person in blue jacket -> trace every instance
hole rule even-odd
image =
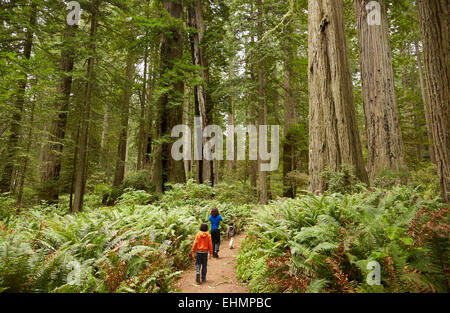
[[[213,251],[213,257],[218,258],[218,254],[220,245],[220,222],[224,220],[223,219],[221,215],[220,216],[219,211],[217,208],[213,208],[210,214],[209,219],[211,223],[211,232]]]

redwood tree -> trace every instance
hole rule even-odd
[[[321,175],[325,168],[336,171],[344,164],[352,167],[356,176],[363,182],[368,182],[368,177],[364,165],[360,140],[358,132],[352,84],[347,52],[347,46],[344,28],[342,0],[317,0],[309,2],[308,12],[309,16],[309,45],[308,49],[309,59],[309,123],[309,170],[310,178],[309,187],[311,191],[325,191],[326,185]]]
[[[434,144],[434,151],[441,190],[442,199],[446,202],[450,202],[449,190],[450,188],[450,163],[449,153],[450,143],[449,124],[450,94],[449,35],[449,0],[418,0],[419,19],[423,44],[424,64],[424,70],[426,78],[426,82],[428,102],[430,110],[430,120],[427,120],[432,131],[432,140]]]
[[[156,150],[152,174],[152,181],[155,187],[157,193],[162,193],[165,182],[172,182],[181,183],[185,181],[184,166],[183,161],[175,161],[171,156],[171,131],[173,127],[182,123],[183,117],[182,99],[184,92],[184,86],[182,78],[171,75],[178,65],[175,63],[181,60],[183,52],[183,39],[181,31],[179,28],[181,23],[175,23],[171,22],[164,33],[161,46],[161,85],[166,91],[161,95],[157,109],[156,130],[156,135],[159,142]],[[182,19],[183,13],[182,0],[170,1],[163,1],[163,8],[168,12],[171,19]]]
[[[389,38],[385,4],[382,0],[378,1],[380,5],[381,25],[369,25],[367,16],[369,12],[366,7],[370,0],[356,0],[355,5],[359,38],[359,44],[362,86],[362,96],[364,107],[366,127],[366,133],[368,156],[368,169],[370,178],[374,179],[378,173],[384,170],[399,172],[406,170],[403,141],[399,121],[399,116],[394,83],[394,75],[392,65],[391,51]]]

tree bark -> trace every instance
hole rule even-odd
[[[308,10],[309,18],[309,98],[310,103],[309,124],[310,143],[309,148],[309,168],[310,176],[309,187],[311,191],[324,191],[327,187],[321,175],[325,167],[337,172],[344,163],[353,168],[354,174],[362,181],[368,184],[368,177],[364,165],[360,140],[358,132],[349,63],[347,53],[347,46],[344,28],[342,0],[319,0],[310,2]]]
[[[261,40],[263,35],[264,29],[264,9],[262,0],[257,0],[257,29],[258,41],[257,54],[258,60],[257,64],[258,76],[258,107],[259,125],[267,125],[267,108],[265,88],[265,67],[263,47],[263,43]],[[258,167],[259,191],[258,196],[260,204],[266,204],[268,196],[267,181],[267,172],[261,170],[261,165],[263,162],[258,153]]]
[[[182,108],[183,88],[183,81],[178,78],[171,77],[170,80],[164,87],[169,87],[171,90],[162,95],[159,102],[157,123],[156,128],[156,135],[159,140],[163,139],[159,144],[156,151],[152,175],[152,181],[155,187],[157,193],[161,194],[164,189],[164,184],[167,182],[181,183],[185,182],[184,166],[183,161],[175,161],[171,156],[171,131],[173,127],[182,123],[182,118],[183,112]],[[169,30],[170,34],[164,34],[161,46],[161,76],[165,76],[176,67],[175,62],[181,59],[183,51],[183,44],[182,35],[179,29],[175,25]],[[183,13],[181,1],[171,1],[165,0],[163,4],[164,9],[168,11],[172,18],[178,19],[182,19]]]
[[[362,96],[364,107],[366,127],[366,134],[368,153],[368,166],[369,176],[373,181],[377,174],[385,170],[399,173],[407,170],[402,135],[400,127],[398,108],[395,91],[390,44],[388,32],[388,24],[385,5],[382,0],[377,1],[381,7],[381,25],[369,25],[367,18],[368,12],[365,6],[371,1],[367,0],[356,0],[355,6],[359,37],[359,44],[362,86]]]
[[[98,21],[97,21],[99,12],[96,5],[92,10],[91,14],[90,37],[90,45],[91,55],[88,60],[84,102],[81,109],[82,113],[81,130],[80,137],[79,156],[77,161],[75,181],[74,199],[73,204],[72,211],[77,212],[82,210],[86,183],[86,175],[88,162],[87,157],[90,117],[94,72],[94,67],[96,48],[95,38],[97,33]]]
[[[125,169],[127,154],[127,144],[128,136],[129,120],[130,102],[131,98],[134,73],[135,69],[134,58],[133,53],[129,50],[126,60],[126,77],[124,85],[123,96],[123,103],[121,115],[121,127],[118,144],[117,153],[115,172],[113,183],[113,187],[118,188],[122,184],[125,174]]]
[[[293,89],[291,85],[293,75],[292,63],[294,59],[293,43],[291,42],[290,37],[292,34],[292,27],[287,26],[285,34],[284,45],[284,122],[284,127],[283,131],[284,135],[283,148],[283,184],[284,188],[282,196],[294,198],[295,194],[294,186],[289,182],[288,174],[296,169],[296,162],[295,158],[296,152],[295,142],[296,138],[293,132],[293,124],[296,123],[296,119],[293,95]]]
[[[229,67],[230,95],[230,104],[228,110],[228,125],[233,128],[234,128],[235,124],[235,109],[234,105],[235,97],[235,92],[233,82],[235,74],[234,61],[235,60],[231,60],[230,63]],[[229,173],[234,170],[235,170],[235,163],[234,158],[233,160],[229,160],[227,161]],[[236,143],[235,139],[233,139],[233,145]],[[233,146],[233,151],[235,151],[234,147]]]
[[[191,40],[191,44],[193,63],[195,65],[203,68],[199,71],[199,75],[202,80],[202,84],[194,87],[197,111],[202,119],[202,134],[204,129],[212,120],[212,108],[206,91],[209,77],[207,68],[206,51],[202,45],[205,28],[203,13],[202,0],[197,0],[189,9],[189,22],[190,26],[196,29],[197,33],[193,34]],[[214,185],[214,168],[213,161],[201,160],[197,162],[197,171],[200,171],[197,175],[199,183],[208,182]],[[202,147],[209,140],[202,137]],[[199,178],[201,174],[201,179]]]
[[[77,26],[73,26],[67,25],[64,35],[64,44],[69,46],[64,46],[61,57],[60,68],[62,77],[60,83],[57,88],[58,97],[57,99],[58,115],[52,122],[49,135],[43,151],[43,157],[41,171],[41,187],[40,198],[51,202],[57,200],[59,196],[58,182],[61,170],[61,156],[63,149],[63,143],[65,138],[67,121],[72,83],[72,73],[74,66],[74,62],[75,48],[72,42]]]
[[[430,108],[430,118],[429,125],[432,130],[432,134],[438,175],[441,188],[441,195],[444,202],[450,202],[450,198],[449,194],[450,184],[449,154],[450,142],[449,126],[450,94],[449,35],[449,19],[448,14],[450,5],[448,0],[418,0],[419,19],[424,50],[424,61],[427,91],[428,101]]]
[[[426,125],[427,129],[428,145],[430,160],[432,163],[436,164],[436,159],[434,151],[434,147],[432,139],[432,132],[431,121],[430,110],[425,82],[422,61],[422,57],[419,49],[419,45],[417,41],[414,42],[417,64],[418,64],[419,80],[421,89],[422,101],[424,106]]]

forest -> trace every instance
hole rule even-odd
[[[209,261],[219,269],[230,259],[229,282],[212,277],[210,286],[197,292],[225,291],[225,287],[260,293],[376,293],[381,292],[448,293],[450,289],[449,241],[450,237],[450,36],[450,0],[77,0],[0,0],[0,293],[167,293],[185,291],[183,283],[194,263],[189,254],[200,224],[207,222],[211,208],[218,208],[224,221],[219,228],[224,240],[229,222],[237,228],[236,249],[228,251],[227,243],[222,243],[223,259]]]

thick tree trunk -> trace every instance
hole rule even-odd
[[[28,74],[25,70],[18,83],[17,97],[15,103],[15,107],[12,116],[12,121],[10,127],[10,133],[7,144],[6,151],[6,158],[3,167],[3,172],[0,179],[0,193],[9,192],[11,188],[12,177],[14,172],[14,164],[19,148],[19,140],[23,108],[25,103],[25,94],[28,81]],[[25,63],[25,69],[29,68],[27,63],[30,59],[33,46],[34,27],[36,23],[37,9],[36,2],[32,1],[31,6],[31,10],[29,22],[29,26],[25,35],[23,50],[23,59]]]
[[[309,118],[310,150],[309,155],[310,191],[324,191],[327,187],[321,175],[324,169],[339,170],[344,163],[353,168],[355,175],[362,181],[368,183],[368,177],[364,165],[360,140],[358,132],[349,63],[348,62],[346,38],[344,28],[342,0],[318,0],[309,2],[309,85],[310,109]]]
[[[449,38],[449,19],[448,14],[450,5],[448,0],[418,0],[419,19],[424,49],[424,61],[428,101],[430,109],[430,121],[428,121],[432,132],[436,162],[441,188],[441,193],[442,197],[445,202],[450,202],[450,195],[448,194],[450,189],[450,161],[449,157],[450,139],[449,129],[450,91]]]
[[[91,55],[88,60],[86,79],[85,96],[83,105],[81,109],[82,113],[81,130],[80,136],[79,155],[76,168],[75,185],[73,206],[72,211],[77,212],[82,210],[86,183],[86,175],[88,162],[87,157],[90,118],[91,104],[92,90],[93,86],[94,68],[96,45],[95,40],[98,24],[98,8],[93,8],[93,12],[91,13],[90,38],[90,45]]]
[[[135,61],[132,52],[128,52],[126,63],[126,76],[123,93],[124,93],[123,103],[121,115],[121,128],[119,138],[115,171],[114,179],[113,183],[113,187],[118,188],[122,184],[125,174],[125,169],[127,154],[127,142],[128,138],[129,118],[130,105],[131,95],[131,91],[133,83]]]
[[[176,162],[171,156],[171,148],[172,144],[171,135],[171,131],[173,127],[182,123],[182,115],[183,81],[172,77],[166,88],[170,86],[171,90],[162,95],[159,104],[156,131],[158,139],[164,139],[157,148],[154,162],[152,180],[157,192],[162,194],[165,182],[181,183],[185,182],[184,164],[182,160]],[[161,46],[161,75],[164,76],[174,69],[176,61],[181,59],[183,51],[183,43],[181,31],[175,26],[170,30],[170,34],[164,34]],[[174,19],[182,19],[183,13],[181,1],[171,1],[165,0],[162,5]]]
[[[53,121],[50,129],[50,133],[43,151],[43,155],[41,173],[41,188],[40,197],[42,200],[53,201],[57,200],[59,196],[58,180],[59,180],[61,168],[61,156],[63,149],[63,142],[65,138],[68,112],[70,102],[70,98],[72,83],[72,73],[74,66],[74,47],[71,41],[78,26],[71,26],[67,25],[64,37],[64,43],[70,45],[62,51],[60,68],[62,73],[61,81],[57,88],[58,97],[57,99],[58,115]]]
[[[362,83],[362,95],[364,107],[366,126],[366,136],[368,152],[368,165],[369,177],[373,180],[380,171],[387,170],[393,172],[404,172],[407,168],[405,160],[404,150],[394,83],[390,44],[388,33],[388,25],[385,6],[383,1],[378,1],[381,7],[381,25],[370,26],[367,20],[368,12],[365,6],[371,1],[367,0],[356,0],[355,6],[359,36],[359,45]]]

